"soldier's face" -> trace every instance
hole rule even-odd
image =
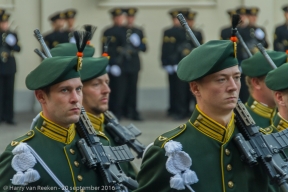
[[[83,86],[80,78],[74,78],[59,83],[51,86],[49,94],[47,94],[41,90],[36,90],[35,93],[36,97],[41,104],[44,116],[48,119],[57,124],[64,127],[68,127],[70,124],[78,122],[80,114],[82,103],[82,88]]]
[[[123,15],[116,16],[113,18],[114,22],[117,26],[122,26],[127,22],[126,19],[126,15],[122,14]]]
[[[9,29],[9,25],[8,21],[2,21],[4,22],[0,22],[0,30],[3,31],[7,31]]]
[[[70,18],[66,20],[68,27],[73,27],[75,22],[75,19],[74,18]]]
[[[108,104],[110,91],[109,84],[109,78],[107,74],[105,74],[101,76],[85,82],[83,84],[83,105],[86,111],[93,114],[97,116],[104,112],[108,110]]]
[[[250,15],[248,16],[249,22],[249,24],[252,25],[256,24],[257,18],[257,16],[255,15]]]
[[[275,101],[277,102],[278,110],[279,111],[281,116],[285,119],[288,120],[288,90],[283,90],[285,91],[275,91],[274,94]]]
[[[285,12],[284,15],[286,19],[287,22],[288,20],[288,12]]]
[[[209,115],[209,113],[217,114],[221,115],[222,114],[227,114],[227,112],[231,112],[236,106],[238,98],[241,85],[240,80],[241,75],[237,65],[232,67],[231,67],[212,74],[208,75],[197,81],[190,82],[190,88],[193,93],[196,97],[199,108],[205,113]]]

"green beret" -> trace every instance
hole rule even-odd
[[[276,91],[288,89],[288,69],[288,63],[285,63],[278,68],[273,70],[268,73],[265,79],[266,86],[270,89]]]
[[[73,43],[60,43],[62,44],[58,44],[57,46],[50,50],[52,57],[59,56],[76,56],[77,52],[77,46]],[[91,57],[93,56],[95,52],[95,48],[94,47],[90,45],[86,45],[83,52],[83,57]]]
[[[234,45],[232,41],[228,40],[213,40],[203,44],[196,48],[188,55],[180,61],[178,65],[177,74],[180,79],[184,81],[190,82],[201,78],[205,76],[222,70],[239,64],[235,56],[234,49]]]
[[[25,83],[26,83],[26,87],[31,90],[35,90],[56,84],[63,81],[74,78],[80,77],[80,74],[78,70],[77,72],[77,63],[78,57],[64,56],[66,57],[56,57],[48,58],[42,61],[42,63],[31,72],[27,75]]]
[[[266,75],[268,72],[272,70],[272,67],[261,53],[262,52],[258,52],[249,58],[244,60],[243,61],[241,64],[242,69],[242,73],[250,77],[258,77]],[[287,56],[285,52],[269,51],[267,51],[267,53],[273,61],[277,67],[278,67],[287,61]]]
[[[85,57],[87,58],[83,58],[82,64],[81,75],[81,80],[82,82],[87,81],[100,76],[107,73],[106,70],[107,64],[108,66],[108,61],[109,61],[107,57],[103,57],[95,58],[91,57],[89,58]]]

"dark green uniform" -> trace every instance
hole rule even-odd
[[[211,191],[219,192],[224,191],[242,192],[246,191],[261,192],[269,191],[268,186],[268,178],[259,165],[251,168],[241,161],[241,155],[234,142],[233,138],[239,131],[234,122],[234,117],[233,115],[227,127],[222,126],[211,119],[197,109],[193,113],[189,121],[175,129],[160,136],[154,141],[154,145],[148,149],[144,156],[140,172],[137,177],[140,188],[134,191],[140,192],[141,191],[159,192],[178,191],[170,188],[169,179],[174,175],[169,173],[165,164],[167,160],[165,153],[164,145],[171,140],[176,141],[181,143],[185,152],[191,157],[192,163],[191,170],[195,171],[199,181],[191,186],[194,191],[206,192]],[[189,191],[187,188],[180,191]]]
[[[252,117],[258,126],[262,128],[265,128],[271,125],[272,121],[272,119],[274,116],[276,112],[276,108],[271,108],[262,103],[257,101],[250,96],[248,99],[247,103],[245,103],[245,105]]]
[[[42,115],[36,123],[35,127],[25,135],[11,142],[11,145],[8,146],[5,151],[0,157],[0,175],[1,179],[0,182],[1,192],[4,186],[8,186],[8,189],[2,191],[21,191],[20,188],[16,190],[17,185],[12,185],[10,180],[16,172],[11,166],[11,161],[13,157],[12,151],[20,142],[24,142],[31,146],[61,182],[71,191],[76,191],[72,187],[78,187],[77,191],[79,191],[79,187],[87,187],[84,191],[96,191],[91,187],[99,187],[98,190],[104,189],[105,185],[101,175],[93,170],[88,168],[86,165],[81,163],[82,156],[76,144],[80,137],[76,131],[74,124],[68,129],[61,127],[51,121],[44,119]],[[33,169],[37,170],[40,176],[40,180],[27,184],[24,191],[50,191],[47,189],[40,189],[36,187],[53,187],[53,191],[63,191],[54,181],[38,161]],[[105,145],[109,144],[108,140],[102,134],[98,134],[102,143]]]

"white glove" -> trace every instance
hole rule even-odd
[[[167,65],[163,67],[165,68],[164,69],[168,72],[167,73],[171,75],[172,74],[174,73],[174,69],[172,65]]]
[[[265,36],[265,33],[263,32],[264,31],[259,28],[258,27],[255,31],[255,37],[259,40],[263,40]]]
[[[5,42],[10,46],[14,46],[15,45],[17,40],[16,41],[16,37],[12,34],[8,34],[5,39]]]
[[[107,65],[106,70],[107,74],[108,73],[110,69],[110,65]]]
[[[131,43],[134,47],[138,47],[140,44],[141,43],[139,35],[135,33],[134,33],[130,35],[129,39]]]
[[[69,39],[69,43],[73,43],[76,44],[76,41],[74,36]]]
[[[110,68],[110,72],[112,75],[117,77],[121,75],[121,70],[119,66],[117,65],[112,65]]]
[[[177,71],[178,65],[173,65],[174,72],[176,73]]]

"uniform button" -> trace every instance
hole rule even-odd
[[[71,154],[75,154],[75,151],[72,149],[69,150]]]
[[[234,184],[231,180],[230,182],[229,180],[228,185],[229,188],[233,188]]]
[[[42,127],[40,129],[41,132],[44,132],[45,129]]]
[[[74,161],[74,164],[77,168],[79,166],[79,162],[78,161]]]
[[[225,148],[225,153],[228,157],[230,154],[230,150],[226,149]]]
[[[27,135],[30,136],[31,134],[31,132],[28,132]]]
[[[83,189],[81,189],[80,192],[85,192],[85,190]]]
[[[232,168],[231,164],[228,164],[227,166],[227,170],[230,171],[232,170]]]
[[[84,178],[80,175],[77,176],[78,181],[82,181],[83,179]]]

